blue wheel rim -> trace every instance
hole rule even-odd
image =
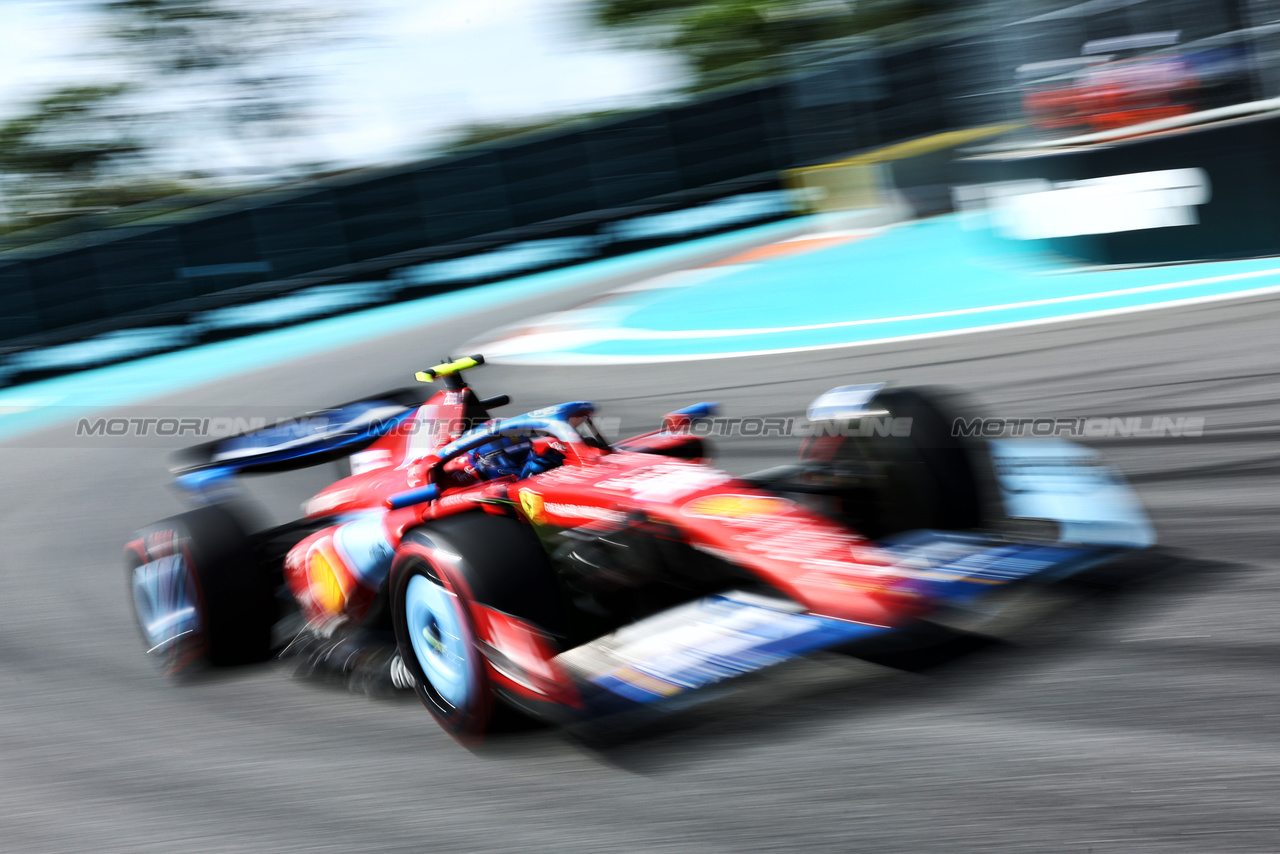
[[[408,582],[405,597],[406,625],[417,662],[431,689],[446,703],[455,708],[464,707],[472,693],[472,639],[457,596],[446,590],[438,583],[422,575],[414,575]]]
[[[136,566],[132,574],[132,590],[136,614],[151,653],[163,653],[184,637],[200,632],[202,623],[197,605],[198,598],[185,555],[181,552]]]

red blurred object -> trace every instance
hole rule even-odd
[[[1189,65],[1177,57],[1131,59],[1101,64],[1078,73],[1070,83],[1035,88],[1023,97],[1024,110],[1035,126],[1053,133],[1103,131],[1186,114],[1193,111],[1199,85]]]
[[[267,657],[284,596],[302,619],[290,648],[306,648],[310,663],[346,674],[372,659],[398,687],[413,689],[444,729],[466,743],[482,737],[501,709],[512,708],[554,721],[600,716],[650,704],[798,656],[916,629],[943,610],[961,608],[999,588],[1055,569],[1055,579],[1116,555],[1114,539],[1101,547],[1015,542],[990,534],[973,449],[954,436],[950,420],[924,391],[874,385],[837,387],[814,402],[808,417],[829,427],[860,423],[807,442],[796,465],[738,478],[710,466],[699,430],[715,414],[715,404],[696,404],[665,416],[662,429],[610,444],[595,430],[588,401],[567,402],[498,421],[488,414],[508,398],[479,399],[461,377],[461,370],[484,363],[478,355],[419,374],[446,384],[425,403],[413,393],[389,393],[191,449],[179,461],[178,484],[194,491],[202,506],[143,530],[126,548],[137,615],[151,651],[173,672],[201,659],[231,664]],[[303,468],[345,456],[353,471],[306,501],[303,519],[253,534],[242,525],[226,492],[236,474]],[[1116,489],[1113,477],[1081,475],[1080,459],[1060,450],[1026,464],[1073,497]]]

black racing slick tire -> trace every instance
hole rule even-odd
[[[125,568],[135,612],[149,654],[167,674],[173,674],[200,660],[214,666],[230,666],[266,660],[271,651],[271,629],[279,613],[270,578],[259,562],[243,520],[227,506],[211,505],[173,516],[138,531],[125,548]]]
[[[465,744],[476,743],[495,727],[498,700],[488,677],[484,654],[479,647],[469,604],[477,603],[532,623],[554,638],[564,634],[565,610],[553,570],[535,534],[519,520],[474,512],[441,519],[409,532],[401,542],[391,572],[392,617],[399,653],[413,679],[417,696],[444,730]]]
[[[947,396],[930,389],[886,389],[874,398],[875,408],[891,417],[885,423],[909,423],[910,430],[901,435],[883,435],[854,420],[843,424],[853,431],[809,440],[802,449],[800,461],[824,464],[821,480],[846,489],[831,515],[874,538],[914,529],[970,530],[981,526],[992,509],[984,495],[984,473],[989,467],[983,446],[964,441],[953,433],[953,419],[943,401]]]

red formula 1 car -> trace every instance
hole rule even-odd
[[[1131,491],[1093,452],[1062,440],[965,441],[926,393],[874,385],[841,387],[821,396],[808,411],[814,431],[796,465],[738,478],[709,466],[698,426],[713,415],[713,404],[699,404],[666,416],[661,430],[609,444],[593,425],[591,403],[571,402],[496,421],[489,414],[508,398],[479,399],[460,374],[484,361],[476,355],[417,374],[445,386],[424,403],[405,391],[383,395],[185,451],[177,458],[177,481],[201,506],[140,531],[126,547],[127,576],[149,653],[173,673],[196,661],[227,664],[265,659],[282,648],[336,672],[381,674],[398,687],[413,689],[443,728],[464,741],[480,737],[502,706],[560,723],[661,706],[671,698],[814,651],[874,649],[922,626],[961,621],[979,628],[996,614],[1009,591],[1075,575],[1152,542],[1151,527]],[[307,501],[303,520],[254,532],[229,497],[238,474],[299,468],[348,457],[352,472]]]

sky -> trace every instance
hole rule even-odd
[[[581,0],[363,0],[344,28],[345,44],[318,49],[299,60],[314,75],[321,96],[314,138],[307,138],[304,161],[350,165],[405,160],[425,150],[448,129],[464,123],[618,107],[634,107],[656,102],[681,83],[679,63],[663,55],[612,48],[581,23]],[[106,76],[120,68],[109,56],[94,56],[93,19],[78,0],[0,0],[0,119],[13,114],[23,101],[58,83],[80,82]]]

